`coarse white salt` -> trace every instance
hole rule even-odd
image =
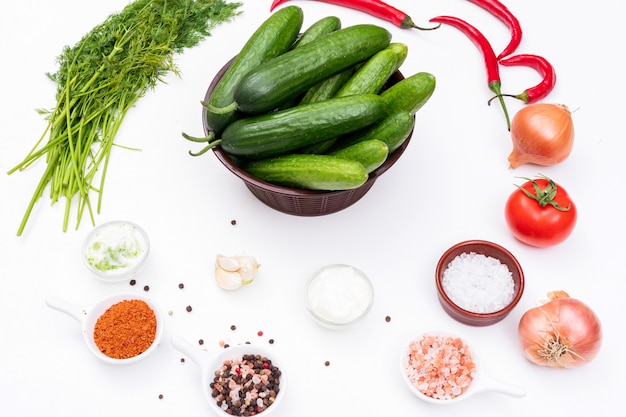
[[[498,259],[473,252],[459,254],[449,263],[443,274],[442,285],[447,296],[458,306],[466,310],[476,313],[490,313],[501,310],[512,301],[514,294],[514,281],[507,265],[501,263]]]

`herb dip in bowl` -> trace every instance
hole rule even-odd
[[[101,225],[92,230],[85,240],[82,250],[82,256],[87,268],[102,280],[112,282],[122,281],[138,274],[143,268],[150,249],[149,239],[145,231],[137,224],[127,221],[112,221]]]

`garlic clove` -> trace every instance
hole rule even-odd
[[[221,288],[228,290],[238,289],[243,285],[251,283],[254,280],[256,272],[260,266],[254,257],[250,256],[229,256],[217,255],[215,265],[215,277],[218,284]]]
[[[241,264],[243,265],[238,272],[242,277],[242,281],[243,285],[247,285],[254,281],[255,276],[258,269],[260,265],[255,262],[249,262]]]
[[[230,257],[221,255],[217,255],[216,262],[216,266],[226,271],[233,272],[237,271],[240,267],[240,263],[237,257]]]
[[[233,271],[227,271],[219,267],[216,267],[215,272],[215,278],[217,283],[222,289],[229,290],[235,290],[241,287],[243,282],[242,276],[239,272]]]

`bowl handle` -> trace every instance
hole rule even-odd
[[[512,397],[521,398],[526,395],[526,391],[522,387],[506,382],[501,381],[494,378],[488,375],[483,375],[485,379],[481,388],[483,390],[501,393]]]
[[[209,363],[210,355],[206,352],[198,348],[190,343],[186,340],[179,336],[173,336],[171,340],[172,346],[177,350],[190,358],[200,369],[204,371],[208,367]]]
[[[83,307],[72,304],[57,298],[52,298],[46,299],[46,304],[51,308],[66,314],[82,324],[86,316],[87,312]]]

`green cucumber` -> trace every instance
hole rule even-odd
[[[368,59],[341,88],[335,95],[340,97],[357,94],[373,93],[374,94],[379,93],[381,89],[391,76],[404,62],[408,53],[408,48],[405,44],[399,43],[391,43],[388,47],[378,52]]]
[[[264,62],[284,53],[291,49],[299,33],[303,23],[303,10],[296,6],[287,6],[277,11],[264,21],[248,40],[216,85],[205,103],[207,124],[210,130],[219,133],[228,125],[241,116],[234,110],[219,114],[212,112],[211,108],[220,108],[231,104],[234,99],[234,91],[244,75]]]
[[[427,102],[434,92],[436,84],[436,79],[432,74],[425,72],[420,72],[408,77],[404,78],[381,93],[390,114],[403,110],[407,111],[413,115]]]
[[[278,56],[257,66],[244,76],[234,91],[234,104],[241,112],[255,114],[268,112],[280,106],[280,104],[304,93],[315,84],[356,64],[367,59],[390,44],[391,33],[384,28],[370,24],[362,24],[341,29]]]
[[[299,153],[318,154],[322,154],[327,153],[327,151],[333,147],[338,138],[334,137],[329,139],[300,148],[296,151]]]
[[[328,16],[317,21],[307,28],[294,44],[293,48],[298,48],[312,41],[320,38],[341,28],[341,21],[336,17],[332,16]],[[292,97],[292,98],[282,103],[275,110],[285,109],[299,104],[302,97]]]
[[[300,105],[322,101],[333,97],[339,89],[351,76],[353,72],[353,68],[350,68],[340,73],[332,76],[310,88],[300,101]],[[324,153],[333,146],[333,145],[338,138],[334,137],[324,141],[312,144],[304,147],[298,150],[301,153],[306,153],[319,154]]]
[[[386,143],[377,139],[373,139],[371,140],[361,141],[331,153],[329,154],[337,157],[356,161],[362,164],[368,173],[373,171],[384,163],[387,158],[389,153],[389,149]]]
[[[355,68],[349,68],[318,83],[309,89],[300,101],[300,104],[306,104],[325,100],[334,97],[341,87],[352,77]]]
[[[312,41],[320,38],[328,34],[341,29],[341,22],[339,18],[334,16],[327,16],[315,22],[305,30],[299,38],[295,41],[294,47],[302,46]]]
[[[373,140],[377,139],[385,142],[389,149],[389,153],[393,152],[402,145],[409,136],[414,128],[415,118],[412,114],[407,111],[402,110],[389,115],[373,126],[348,135],[338,140],[333,147],[333,151],[347,147],[359,142]]]
[[[226,153],[243,158],[258,159],[290,153],[300,148],[358,130],[375,123],[383,118],[386,114],[382,99],[379,95],[369,94],[339,98],[335,98],[315,103],[293,107],[288,109],[240,119],[232,123],[223,131],[220,139],[210,143],[209,147],[219,144]]]
[[[254,177],[267,182],[288,187],[327,191],[344,190],[358,188],[368,180],[368,173],[362,164],[356,161],[344,159],[329,155],[307,154],[291,154],[255,161],[243,166],[244,170]]]

